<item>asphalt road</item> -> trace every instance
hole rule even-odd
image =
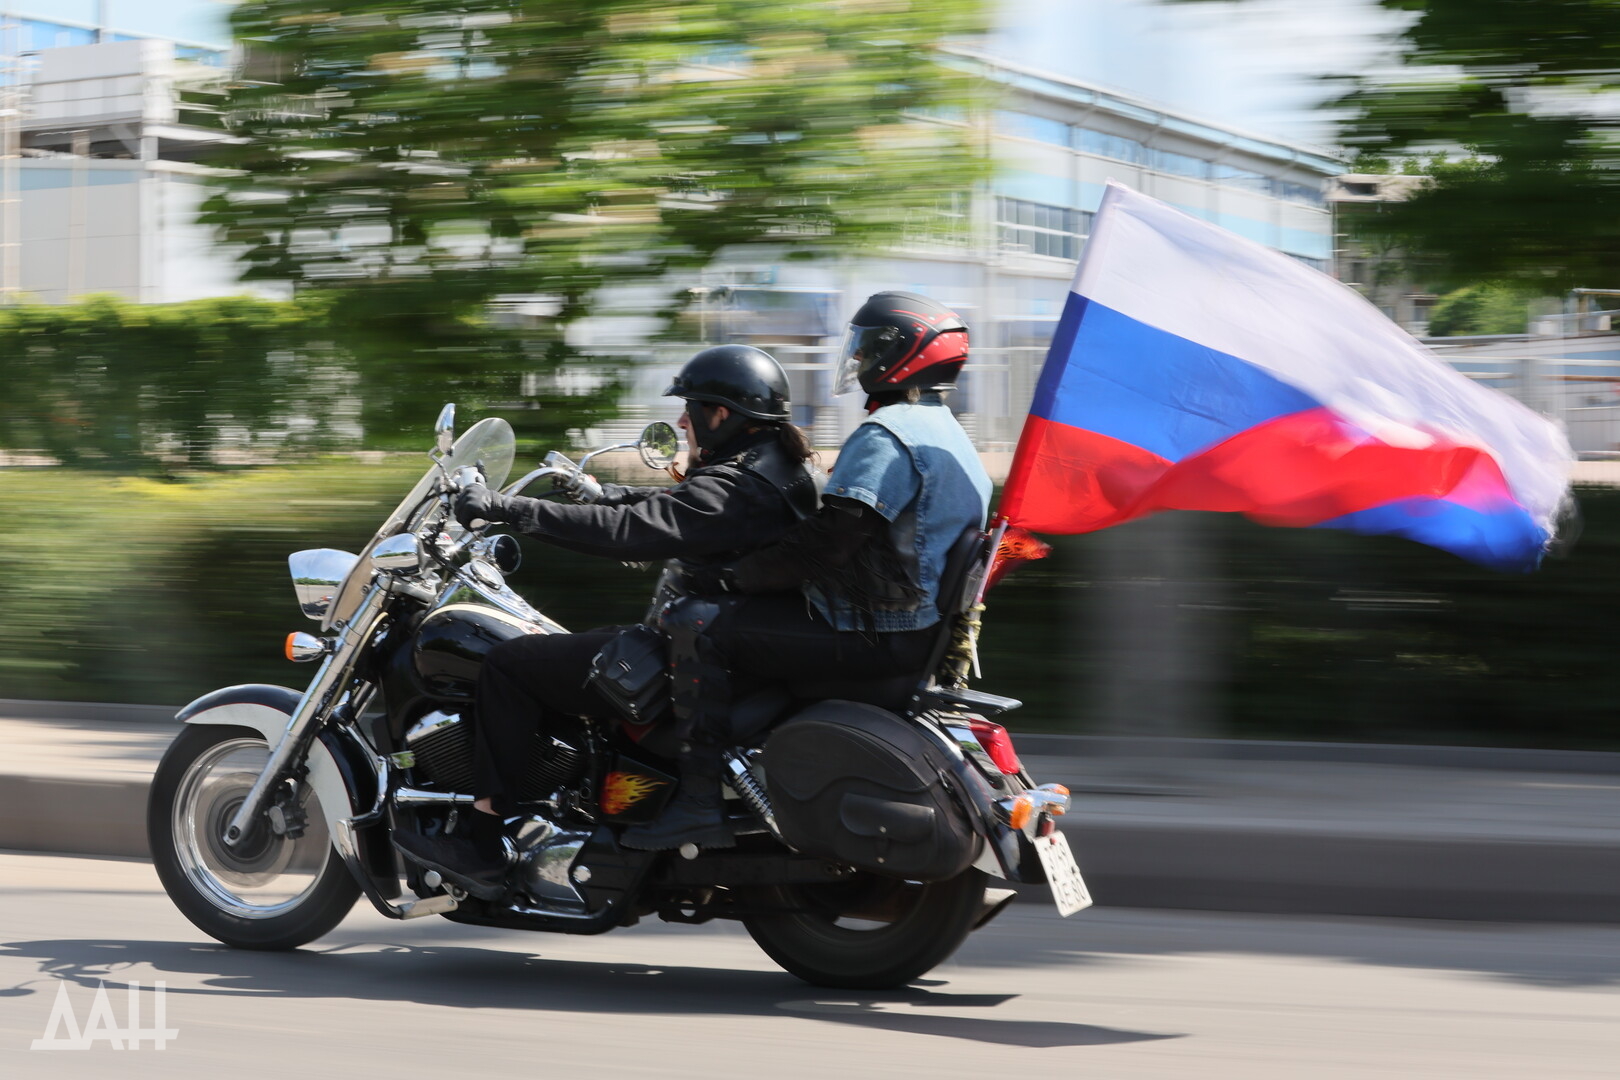
[[[950,1077],[980,1075],[1331,1080],[1342,1077],[1571,1078],[1620,1076],[1620,929],[1091,910],[1064,921],[1038,903],[1022,900],[919,985],[894,993],[850,993],[813,989],[776,970],[738,927],[648,925],[591,939],[476,930],[433,919],[395,924],[360,906],[332,936],[294,954],[231,951],[204,937],[171,908],[145,862],[0,853],[0,1076],[9,1079],[99,1077],[324,1078],[397,1075],[564,1077]],[[39,1050],[63,983],[78,1024],[92,1028],[97,985],[106,984],[113,1025],[125,1024],[129,982],[141,982],[142,1022],[151,1025],[155,980],[164,980],[166,1024],[178,1033],[165,1049]]]

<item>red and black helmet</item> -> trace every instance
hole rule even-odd
[[[932,299],[905,292],[883,292],[872,295],[850,321],[840,354],[834,394],[845,393],[858,383],[867,394],[874,395],[909,389],[940,390],[952,388],[966,359],[969,345],[967,326],[955,312]]]

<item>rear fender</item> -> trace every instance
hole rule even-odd
[[[1017,883],[1045,883],[1045,878],[1033,846],[1021,831],[1012,829],[1000,819],[994,808],[1000,793],[993,789],[978,765],[968,759],[963,747],[978,748],[978,744],[970,729],[953,727],[945,719],[920,724],[950,755],[953,780],[960,799],[971,814],[974,827],[985,843],[973,866],[993,876]],[[986,767],[995,766],[986,759]]]

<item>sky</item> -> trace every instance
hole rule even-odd
[[[1269,135],[1324,144],[1332,142],[1332,118],[1314,107],[1334,92],[1321,76],[1364,71],[1389,57],[1388,36],[1402,24],[1370,0],[1247,0],[1243,2],[1165,3],[1155,0],[1001,0],[994,51],[1007,59],[1132,94],[1201,118]]]
[[[1386,46],[1379,41],[1400,23],[1370,0],[1248,0],[1181,4],[1150,0],[994,0],[998,13],[993,51],[1007,59],[1131,94],[1217,123],[1289,139],[1326,144],[1332,140],[1332,119],[1312,107],[1331,93],[1319,76],[1363,70],[1377,61]],[[200,41],[224,41],[228,0],[105,0],[109,23],[115,27]],[[85,21],[94,19],[96,0],[9,0],[10,9]]]

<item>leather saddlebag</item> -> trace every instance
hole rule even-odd
[[[783,838],[798,851],[883,875],[922,881],[952,878],[974,863],[981,842],[943,778],[950,774],[947,754],[912,724],[874,706],[846,701],[827,701],[810,706],[777,728],[766,741],[762,760],[769,797]]]
[[[643,725],[659,722],[669,714],[671,697],[667,638],[659,630],[643,625],[634,625],[623,631],[609,641],[594,658],[587,682],[616,707],[629,723]]]

